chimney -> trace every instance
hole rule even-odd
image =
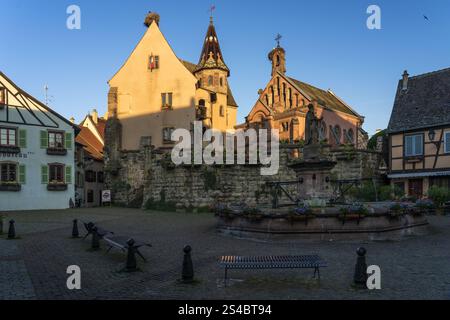
[[[75,119],[76,118],[72,117],[69,119],[72,124],[76,123],[75,122]]]
[[[91,112],[91,116],[92,118],[94,123],[97,124],[98,122],[98,113],[96,109],[93,109],[92,114]]]
[[[403,74],[403,77],[402,90],[405,91],[408,89],[408,85],[409,75],[406,69]]]

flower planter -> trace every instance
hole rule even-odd
[[[16,154],[20,153],[21,149],[19,147],[11,146],[1,146],[0,149],[0,153],[3,153]]]
[[[47,151],[47,155],[52,155],[63,156],[67,155],[67,150],[65,149],[52,148],[48,148]]]
[[[17,192],[21,191],[21,185],[19,184],[0,184],[0,191],[9,192]]]
[[[68,188],[67,184],[48,184],[47,186],[47,190],[50,191],[66,191]]]

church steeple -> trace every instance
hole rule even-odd
[[[275,48],[270,52],[268,57],[272,64],[272,78],[278,72],[285,74],[286,72],[286,53],[284,49],[280,46],[280,41],[282,37],[279,33],[275,39],[277,42],[277,47]]]
[[[224,61],[216,31],[214,25],[212,15],[211,17],[209,26],[205,37],[202,51],[200,57],[195,73],[205,69],[217,69],[221,70],[226,71],[228,76],[230,75],[230,70],[226,65]]]

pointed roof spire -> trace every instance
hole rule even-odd
[[[212,14],[213,7],[212,7],[210,19],[210,23],[206,34],[204,42],[203,47],[197,67],[195,72],[205,69],[221,69],[228,72],[229,75],[229,70],[224,61],[216,31],[214,26]]]

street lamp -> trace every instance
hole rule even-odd
[[[434,129],[430,129],[429,133],[428,134],[429,140],[432,142],[434,142],[436,134],[435,130]]]

